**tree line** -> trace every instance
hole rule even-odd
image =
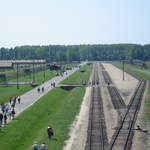
[[[99,61],[110,60],[110,61],[115,60],[124,60],[122,59],[131,60],[136,59],[140,60],[145,61],[150,59],[150,44],[145,45],[129,44],[122,44],[102,45],[98,44],[96,45],[72,45],[68,46],[60,45],[37,46],[21,46],[13,48],[3,48],[5,47],[0,48],[0,60],[21,59],[45,59],[49,62],[61,62],[65,61],[69,62],[76,61],[88,60],[90,61],[95,60]]]

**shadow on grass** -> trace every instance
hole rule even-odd
[[[53,138],[50,140],[57,141],[59,140],[57,138]]]
[[[65,90],[69,91],[73,89],[74,88],[76,87],[74,86],[61,86],[62,89]]]
[[[21,119],[17,118],[14,118],[10,121],[19,121]]]

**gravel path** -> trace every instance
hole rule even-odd
[[[133,77],[127,73],[125,71],[124,76],[125,76],[124,81],[122,75],[122,70],[121,70],[117,68],[111,64],[107,63],[103,63],[104,66],[106,70],[110,76],[117,89],[118,89],[120,93],[123,98],[126,105],[128,104],[130,100],[132,95],[133,95],[135,89],[138,83],[138,80]]]

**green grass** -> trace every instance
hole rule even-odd
[[[145,70],[146,69],[140,69],[142,68],[136,65],[135,67],[135,65],[125,64],[125,70],[126,70],[144,79],[148,81],[149,83],[150,81],[150,70],[149,69]],[[146,112],[145,113],[149,120],[150,120],[150,84],[148,87],[148,91],[147,95],[148,93],[148,98],[146,100],[146,105],[145,103],[146,107]],[[122,68],[122,64],[118,62],[114,62],[113,64],[121,68]]]
[[[147,70],[143,69],[139,66],[135,65],[125,64],[125,70],[126,70],[140,77],[150,81],[150,71],[148,68]],[[121,68],[122,68],[122,63],[118,62],[114,62],[113,64]]]
[[[30,90],[34,88],[29,85],[19,85],[20,88],[18,89],[17,90],[16,85],[0,85],[0,94],[1,92],[0,99],[0,104],[6,102],[10,100],[8,99],[12,96],[17,96],[21,95]],[[43,74],[43,72],[41,71],[37,72],[36,71],[35,76],[36,82],[40,84],[44,81]],[[49,71],[47,70],[46,72],[45,81],[49,80],[55,76],[56,75],[56,71]],[[28,74],[27,76],[21,77],[20,76],[19,81],[32,81],[32,76],[31,78]],[[12,80],[15,81],[15,79]]]
[[[73,74],[68,78],[61,82],[63,84],[82,84],[82,81],[84,84],[84,82],[89,80],[89,72],[91,72],[92,66],[92,65],[87,65],[83,66],[83,67],[78,70],[80,71],[78,71]],[[85,72],[80,72],[81,70],[85,70]]]
[[[39,83],[40,85],[44,80],[44,72],[42,71],[38,71],[40,72],[36,72],[35,75],[35,82]],[[49,80],[53,77],[56,76],[57,72],[55,71],[46,70],[45,73],[45,81]],[[21,77],[20,76],[19,81],[32,81],[33,79],[33,75],[29,76],[31,75],[27,75],[23,77]]]
[[[31,147],[34,142],[34,141],[38,141],[39,144],[45,141],[49,148],[50,149],[60,150],[62,147],[64,142],[68,137],[69,126],[74,119],[75,116],[79,110],[81,104],[85,89],[80,87],[77,88],[75,88],[70,91],[66,91],[59,88],[56,88],[49,93],[41,99],[33,106],[28,109],[8,125],[1,130],[0,135],[0,149],[5,150],[9,150],[13,149],[18,150],[31,150]],[[48,125],[49,125],[53,126],[55,133],[55,137],[54,135],[55,141],[54,139],[50,141],[48,140],[46,130]]]
[[[36,141],[40,144],[44,141],[48,147],[48,150],[61,150],[64,144],[64,141],[69,138],[68,134],[71,123],[73,122],[76,115],[79,111],[82,100],[85,92],[85,88],[83,87],[76,87],[69,91],[58,88],[53,89],[53,90],[43,97],[14,120],[6,126],[0,131],[0,149],[5,150],[31,150],[34,143]],[[53,127],[55,134],[52,140],[48,140],[47,134],[46,130],[49,125]],[[89,78],[90,72],[87,73],[89,74],[83,74]],[[78,77],[77,76],[74,80],[75,83],[77,79],[78,81]],[[80,73],[77,75],[81,77]]]
[[[23,94],[28,91],[32,89],[33,88],[29,85],[19,85],[20,87],[20,89],[18,89],[17,90],[16,85],[7,85],[9,86],[4,85],[0,85],[0,94],[1,92],[0,99],[0,104],[3,103],[8,102],[10,98],[10,97],[14,96],[18,96]],[[42,71],[37,71],[39,72],[35,72],[35,82],[39,84],[41,84],[44,80],[44,72]],[[45,73],[45,81],[47,81],[54,77],[55,75],[56,77],[57,71],[54,71],[46,70]],[[16,81],[16,71],[11,70],[7,70],[6,73],[9,76],[11,76],[11,78],[9,78],[9,81]],[[32,75],[19,76],[19,81],[32,81],[33,79],[33,75],[31,74]],[[66,66],[72,67],[78,64],[74,63],[71,64]]]
[[[20,85],[20,89],[18,89],[17,90],[16,85],[10,85],[8,86],[4,85],[0,85],[0,104],[3,103],[7,102],[8,100],[9,102],[10,97],[13,96],[17,96],[21,95],[26,92],[32,89],[33,88],[29,85]]]

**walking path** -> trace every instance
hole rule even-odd
[[[15,116],[17,116],[26,109],[32,105],[37,101],[43,96],[48,93],[48,92],[54,88],[55,87],[51,86],[51,83],[55,82],[55,86],[57,86],[57,84],[68,77],[80,68],[78,67],[75,68],[71,70],[67,70],[66,72],[68,72],[63,74],[65,75],[61,76],[57,76],[35,88],[27,92],[21,96],[20,95],[21,99],[21,103],[19,105],[16,101],[15,110],[15,114],[16,112]],[[38,94],[37,89],[39,86],[41,90],[42,87],[44,87],[44,91],[43,93],[40,89],[40,91]],[[79,65],[82,66],[86,64],[85,62],[81,64]],[[10,121],[9,119],[8,123]]]

